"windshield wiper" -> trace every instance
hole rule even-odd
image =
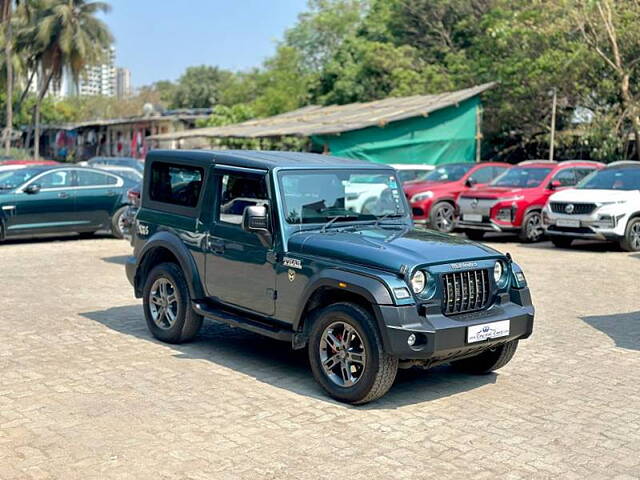
[[[402,214],[394,213],[395,214],[389,213],[387,214],[386,214],[376,218],[376,220],[374,224],[374,226],[378,226],[382,221],[388,218],[398,218],[403,216]]]
[[[335,222],[340,219],[356,219],[359,217],[355,215],[337,215],[332,217],[329,221],[324,224],[321,229],[321,233],[324,233],[328,227],[332,225]]]

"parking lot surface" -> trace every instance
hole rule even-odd
[[[502,251],[509,251],[526,271],[538,313],[533,337],[522,343],[512,363],[494,375],[476,377],[455,373],[446,366],[427,371],[402,371],[392,390],[380,401],[361,407],[346,406],[328,399],[313,380],[304,353],[291,351],[287,345],[209,322],[193,344],[173,346],[154,341],[146,329],[140,304],[125,277],[123,263],[131,248],[126,242],[100,237],[88,240],[26,241],[0,245],[0,480],[31,478],[82,479],[100,478],[161,479],[303,478],[381,479],[446,478],[640,478],[640,254],[629,254],[600,245],[580,243],[572,250],[553,249],[549,243],[522,245],[490,239],[489,244]]]

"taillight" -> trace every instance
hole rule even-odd
[[[139,203],[140,199],[140,191],[133,189],[129,189],[127,192],[127,197],[130,203],[136,205]]]

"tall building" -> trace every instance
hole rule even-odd
[[[118,67],[116,73],[116,94],[118,98],[126,98],[132,96],[131,73],[129,69],[121,67]]]
[[[89,95],[115,96],[116,92],[116,78],[115,55],[115,47],[110,47],[106,53],[105,63],[98,65],[88,67],[83,75],[79,78],[77,93],[82,96]]]

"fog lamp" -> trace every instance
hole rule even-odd
[[[415,345],[417,339],[415,334],[411,333],[413,334],[410,334],[407,340],[407,343],[410,347]]]

